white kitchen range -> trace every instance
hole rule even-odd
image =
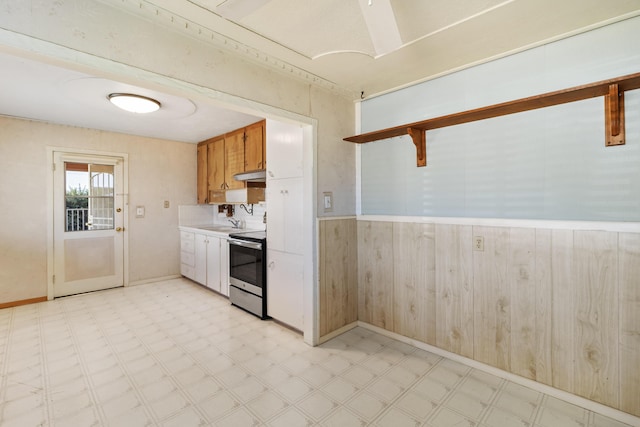
[[[266,266],[266,231],[256,231],[254,232],[238,233],[229,235],[229,298],[231,303],[252,313],[263,319],[267,319],[267,302],[266,285],[267,281]]]
[[[229,299],[231,304],[263,319],[274,319],[302,332],[304,324],[303,307],[303,283],[304,271],[302,237],[303,187],[303,132],[301,127],[270,120],[264,120],[236,131],[209,139],[198,144],[198,205],[179,206],[179,219],[181,238],[181,274]]]

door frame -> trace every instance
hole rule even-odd
[[[117,157],[123,159],[122,173],[123,209],[123,226],[125,231],[123,234],[123,284],[125,287],[129,285],[129,212],[129,206],[128,167],[129,161],[127,153],[101,151],[76,148],[47,146],[46,149],[48,170],[47,175],[46,205],[47,231],[47,300],[54,300],[54,283],[53,278],[55,270],[54,259],[54,171],[53,167],[54,161],[54,152],[59,152],[68,155],[91,156]]]

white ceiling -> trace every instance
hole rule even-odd
[[[211,41],[210,33],[228,37],[230,49],[246,53],[247,57],[254,57],[260,52],[259,61],[287,71],[298,70],[310,81],[317,77],[356,98],[363,92],[366,97],[386,92],[445,73],[558,39],[625,18],[640,14],[640,0],[295,0],[117,0],[131,12],[172,28]]]
[[[0,114],[61,124],[164,139],[195,143],[256,122],[262,118],[233,111],[202,102],[197,103],[185,98],[92,76],[75,71],[0,52]],[[163,108],[152,114],[134,114],[123,111],[111,104],[107,98],[110,93],[134,93],[158,100]]]
[[[240,55],[313,84],[320,85],[355,99],[383,93],[459,69],[640,14],[640,0],[269,0],[98,0],[153,21],[220,47],[227,46],[230,54]],[[190,142],[197,142],[252,123],[261,118],[212,105],[100,78],[0,52],[0,114],[91,128]],[[131,91],[157,99],[164,105],[159,112],[144,116],[133,116],[114,107],[105,99],[109,93]]]

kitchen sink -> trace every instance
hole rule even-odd
[[[229,226],[212,226],[210,227],[197,227],[200,229],[209,231],[220,232],[226,232],[234,230],[240,230]]]

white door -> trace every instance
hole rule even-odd
[[[206,286],[218,292],[221,292],[221,286],[220,279],[221,273],[220,269],[221,265],[220,238],[211,236],[207,236],[207,276]]]
[[[54,297],[69,295],[116,287],[124,285],[124,231],[123,159],[116,157],[90,156],[76,155],[60,152],[54,152],[54,201],[53,205],[54,271]]]
[[[267,251],[267,261],[268,265],[267,274],[267,291],[268,295],[267,302],[267,311],[270,316],[294,328],[302,331],[304,327],[303,300],[304,259],[302,255],[291,254],[269,249]]]
[[[195,271],[194,280],[197,282],[206,286],[207,284],[207,236],[202,234],[195,234]]]
[[[268,248],[291,253],[303,254],[302,238],[303,228],[303,178],[289,178],[287,179],[275,179],[268,181],[266,192],[268,209],[267,222],[267,228],[269,231],[267,234],[267,244]]]

